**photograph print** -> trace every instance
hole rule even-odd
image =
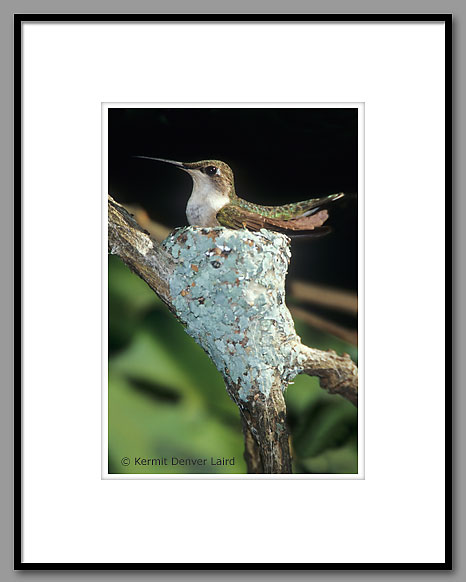
[[[108,195],[108,382],[104,387],[105,411],[104,432],[109,440],[104,475],[111,478],[275,476],[318,478],[357,478],[361,476],[358,431],[362,419],[358,417],[358,253],[358,195],[361,107],[348,105],[171,106],[124,104],[104,107]]]

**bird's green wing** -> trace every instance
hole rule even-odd
[[[260,228],[265,228],[263,221],[263,217],[256,213],[251,212],[237,205],[227,204],[217,214],[217,219],[220,224],[221,225],[228,228],[237,229],[246,228],[250,230],[260,230]]]
[[[289,231],[308,231],[317,229],[328,219],[328,214],[326,210],[322,210],[310,216],[287,220],[265,216],[256,212],[252,212],[235,204],[227,204],[216,215],[219,224],[225,227],[235,229],[245,228],[253,231],[257,231],[263,228],[271,230],[284,232]]]

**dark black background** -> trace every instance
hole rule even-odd
[[[251,201],[270,205],[296,201],[342,191],[350,196],[331,207],[328,224],[334,231],[323,238],[293,241],[290,276],[339,288],[357,289],[357,250],[358,110],[353,108],[205,108],[133,109],[114,108],[109,110],[109,192],[121,203],[136,203],[145,208],[153,219],[170,227],[187,225],[185,209],[192,187],[192,177],[174,167],[163,163],[138,159],[133,155],[144,155],[184,161],[195,161],[203,159],[218,159],[226,162],[233,168],[237,195]]]

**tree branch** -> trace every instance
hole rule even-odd
[[[331,334],[354,346],[358,346],[358,336],[357,331],[348,329],[325,318],[310,312],[300,307],[292,306],[289,308],[293,317],[299,319],[318,330]]]
[[[120,257],[127,266],[149,285],[173,312],[172,298],[170,294],[169,283],[174,271],[175,261],[133,218],[126,209],[109,196],[108,201],[108,252]]]
[[[256,233],[245,230],[193,227],[176,229],[161,245],[152,239],[122,206],[109,197],[108,224],[108,240],[109,252],[117,255],[159,295],[185,326],[187,331],[205,350],[223,375],[228,393],[240,409],[246,446],[246,459],[249,472],[291,473],[291,465],[285,403],[283,395],[288,384],[300,372],[319,377],[321,386],[331,393],[338,393],[357,405],[357,368],[348,355],[338,356],[333,352],[325,352],[304,346],[295,331],[293,321],[284,301],[284,284],[290,256],[289,239],[284,235],[263,231]]]
[[[358,402],[358,369],[347,353],[339,357],[332,349],[326,352],[313,348],[302,345],[301,349],[306,358],[303,362],[303,372],[311,376],[317,376],[320,380],[320,386],[332,394],[339,394],[357,406]]]
[[[290,287],[291,292],[294,298],[309,303],[319,305],[324,307],[349,313],[356,316],[358,312],[358,299],[357,294],[344,290],[309,283],[301,281],[294,280]]]

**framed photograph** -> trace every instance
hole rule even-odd
[[[192,232],[202,240],[189,265],[189,282],[181,272],[167,305],[150,289],[151,281],[137,266],[139,251],[130,249],[118,239],[122,226],[104,212],[104,223],[109,222],[109,241],[102,246],[108,266],[108,290],[104,294],[104,329],[108,327],[108,380],[104,382],[103,439],[104,477],[147,478],[199,476],[220,477],[363,478],[363,446],[358,457],[358,432],[363,433],[362,414],[358,423],[357,348],[358,281],[363,279],[362,244],[359,251],[361,270],[358,278],[358,179],[363,163],[363,105],[325,104],[156,105],[112,104],[103,106],[103,127],[104,191],[133,214],[138,223],[166,248],[170,248],[174,226],[194,224],[191,230],[180,229],[173,240]],[[258,380],[288,362],[283,346],[300,345],[296,328],[303,343],[321,350],[315,353],[324,359],[326,350],[353,356],[328,362],[329,375],[336,365],[341,377],[326,390],[320,387],[318,374],[323,373],[323,359],[312,376],[283,370],[288,376],[280,382],[280,404],[271,402],[273,383]],[[278,437],[255,451],[244,450],[249,429],[260,431],[260,399],[277,412],[266,427]],[[210,208],[218,198],[223,209],[232,208],[228,231],[236,234],[236,221],[245,220],[245,241],[235,246],[232,237],[222,243],[216,206],[212,217]],[[251,248],[253,260],[262,259],[270,244],[266,256],[284,266],[284,271],[267,271],[262,264],[240,265]],[[175,160],[168,163],[134,152],[158,153],[164,149],[166,157],[192,160],[183,166]],[[172,314],[174,303],[186,301],[187,313],[185,324]],[[241,408],[254,402],[258,418],[252,418]],[[248,181],[260,191],[245,201]],[[202,317],[213,329],[198,332]],[[235,293],[247,298],[244,313]],[[317,170],[321,177],[311,188],[309,181]],[[216,347],[227,350],[226,366]],[[233,380],[224,368],[240,370]],[[267,239],[265,231],[277,233],[273,243]],[[250,179],[236,172],[247,166]],[[285,255],[272,254],[282,243]],[[204,188],[212,184],[212,192],[205,197]],[[290,142],[299,153],[290,156]],[[241,388],[253,395],[237,396]],[[288,434],[279,439],[281,425]],[[215,142],[215,160],[209,152]],[[246,205],[266,201],[268,206]],[[261,372],[259,361],[269,362]],[[281,451],[285,459],[273,458]],[[241,384],[237,391],[230,382]]]
[[[111,15],[46,15],[15,16],[15,167],[18,269],[16,284],[22,291],[22,336],[15,338],[18,360],[15,394],[16,455],[15,562],[17,569],[451,569],[451,387],[445,319],[450,314],[451,104],[451,15],[268,15]],[[235,549],[248,524],[254,523],[254,539],[240,553]],[[278,552],[269,532],[282,526],[284,516],[288,525]]]

